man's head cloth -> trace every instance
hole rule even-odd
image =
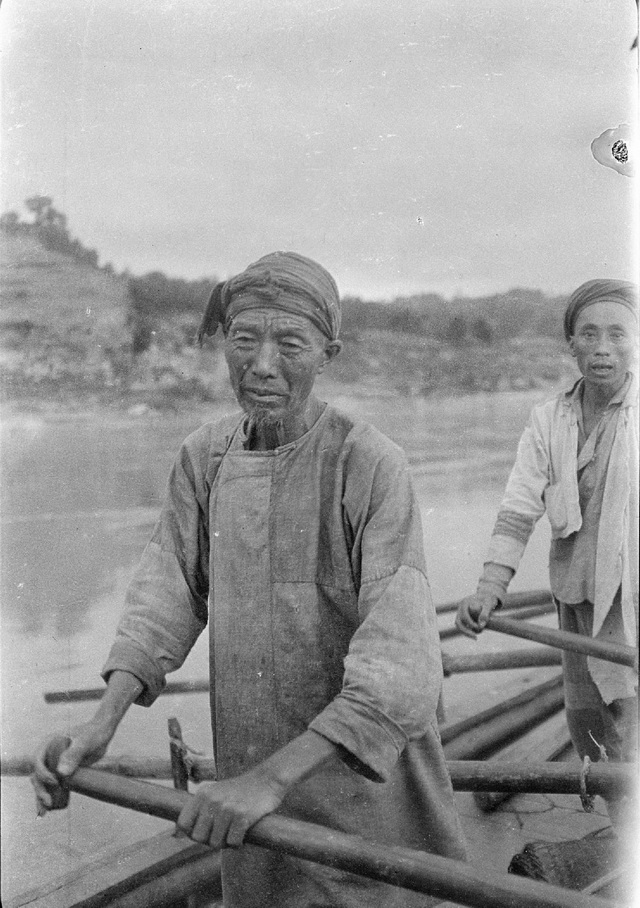
[[[338,288],[330,273],[315,261],[293,252],[274,252],[249,265],[245,271],[215,286],[210,296],[196,339],[201,345],[205,336],[213,336],[221,325],[225,333],[232,319],[241,311],[266,307],[297,315],[305,316],[330,340],[337,340],[341,321],[341,306]]]
[[[576,289],[568,301],[564,317],[564,332],[567,342],[573,335],[576,321],[580,312],[590,305],[602,302],[612,302],[621,304],[633,312],[638,319],[638,288],[633,282],[609,279],[597,279],[586,282]]]

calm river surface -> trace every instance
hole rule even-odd
[[[160,506],[167,475],[180,442],[192,429],[232,408],[215,407],[181,415],[43,417],[29,414],[5,420],[2,436],[2,757],[28,754],[43,735],[73,725],[91,715],[92,704],[57,706],[44,704],[44,691],[100,685],[98,674],[108,652],[128,581],[148,538]],[[549,392],[440,399],[357,399],[332,395],[332,403],[373,423],[407,450],[422,509],[427,560],[435,603],[463,597],[474,589],[506,478],[531,406]],[[28,780],[2,778],[2,889],[4,899],[87,862],[100,849],[128,843],[167,827],[165,823],[73,796],[70,809],[38,820]],[[210,755],[211,749],[206,695],[161,698],[152,710],[132,708],[113,741],[111,753],[143,753],[168,756],[167,717],[179,716],[187,743]],[[547,527],[540,523],[512,589],[547,587]],[[508,672],[497,681],[488,676],[460,688],[447,703],[447,718],[455,718],[484,703],[482,685],[506,685]],[[207,674],[206,640],[202,637],[175,679],[204,678]],[[452,641],[447,649],[474,647],[473,641]]]

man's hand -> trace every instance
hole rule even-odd
[[[458,609],[455,622],[456,626],[461,633],[474,639],[484,628],[491,614],[500,604],[497,596],[490,594],[481,594],[477,593],[473,596],[468,597],[462,601]]]
[[[182,810],[178,819],[178,827],[194,840],[216,848],[240,846],[248,829],[264,816],[276,810],[289,790],[328,763],[339,759],[338,747],[315,731],[307,730],[281,748],[251,770],[235,778],[202,785]]]
[[[34,756],[34,771],[31,779],[36,795],[38,815],[43,815],[47,810],[65,808],[68,802],[68,793],[64,785],[64,779],[72,775],[80,765],[91,765],[103,756],[122,718],[143,689],[143,684],[137,677],[126,671],[116,670],[110,676],[107,687],[94,716],[90,721],[78,726],[67,733],[51,736],[42,743]]]
[[[227,846],[238,847],[242,844],[246,831],[265,815],[277,809],[283,799],[286,791],[254,771],[229,780],[202,784],[180,813],[177,826],[195,841],[217,849]]]
[[[72,775],[80,765],[90,765],[100,759],[106,751],[111,737],[104,727],[92,721],[79,726],[65,735],[57,734],[45,740],[40,746],[34,756],[34,771],[30,779],[35,791],[39,816],[53,809],[61,809],[67,806],[68,794],[64,786],[64,780]]]

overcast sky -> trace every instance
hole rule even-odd
[[[46,193],[67,214],[71,233],[99,251],[101,261],[138,273],[157,269],[175,277],[228,276],[269,251],[289,248],[317,258],[333,272],[342,290],[373,298],[420,290],[477,294],[524,286],[562,293],[595,276],[634,277],[633,211],[635,181],[595,163],[589,143],[604,130],[636,119],[637,55],[629,50],[637,29],[634,0],[223,0],[4,0],[0,12],[2,43],[3,210],[20,210],[26,196]]]

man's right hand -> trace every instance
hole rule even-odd
[[[93,722],[88,722],[73,729],[66,734],[57,734],[50,737],[41,744],[34,756],[34,768],[31,781],[35,791],[38,815],[42,815],[49,810],[65,808],[68,802],[68,793],[64,785],[64,780],[72,775],[80,765],[92,765],[101,758],[106,751],[112,735],[103,727]]]
[[[455,623],[458,630],[465,635],[474,639],[484,628],[491,614],[500,604],[497,596],[489,594],[481,595],[477,593],[463,600],[458,608]]]

